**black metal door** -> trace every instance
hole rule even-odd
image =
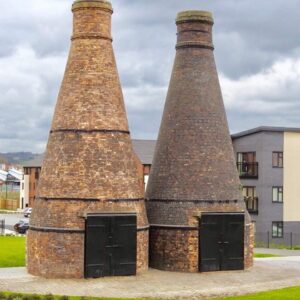
[[[135,215],[103,215],[99,216],[88,216],[86,223],[85,248],[85,278],[94,278],[106,276],[115,276],[136,275],[136,249],[137,221]]]
[[[208,214],[206,215],[202,215],[200,223],[199,238],[199,259],[200,257],[199,269],[201,272],[227,270],[237,270],[244,269],[244,214],[228,214],[220,215]]]

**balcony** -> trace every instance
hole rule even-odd
[[[258,179],[258,162],[238,162],[237,165],[238,170],[240,178],[243,179]]]
[[[250,214],[258,214],[258,198],[256,197],[244,197],[245,202],[246,206],[247,209]]]

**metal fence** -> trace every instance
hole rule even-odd
[[[4,234],[5,232],[5,219],[1,220],[0,221],[0,234]]]
[[[291,249],[295,249],[300,250],[300,231],[299,233],[291,232],[283,232],[283,233],[282,237],[276,237],[272,236],[272,231],[267,231],[269,232],[256,232],[255,235],[255,247],[262,248],[278,248]]]

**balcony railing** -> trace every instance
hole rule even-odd
[[[238,161],[237,166],[239,173],[239,175],[241,179],[257,179],[258,177],[258,162],[239,162]]]
[[[258,214],[258,198],[256,197],[244,197],[245,203],[246,203],[246,207],[249,213],[254,214]]]

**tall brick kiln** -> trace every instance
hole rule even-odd
[[[240,183],[235,161],[213,54],[212,33],[213,19],[211,13],[202,11],[186,11],[178,14],[176,23],[178,31],[177,51],[168,93],[146,194],[146,204],[150,227],[150,266],[163,270],[197,272],[202,271],[242,269],[252,266],[253,238],[252,225],[243,200]]]
[[[38,192],[30,224],[28,235],[27,264],[29,273],[50,278],[74,278],[122,275],[131,275],[148,268],[148,224],[143,196],[139,183],[122,94],[112,46],[111,29],[111,15],[113,11],[110,3],[103,0],[78,0],[73,3],[74,25],[71,49],[56,107],[42,169]]]

